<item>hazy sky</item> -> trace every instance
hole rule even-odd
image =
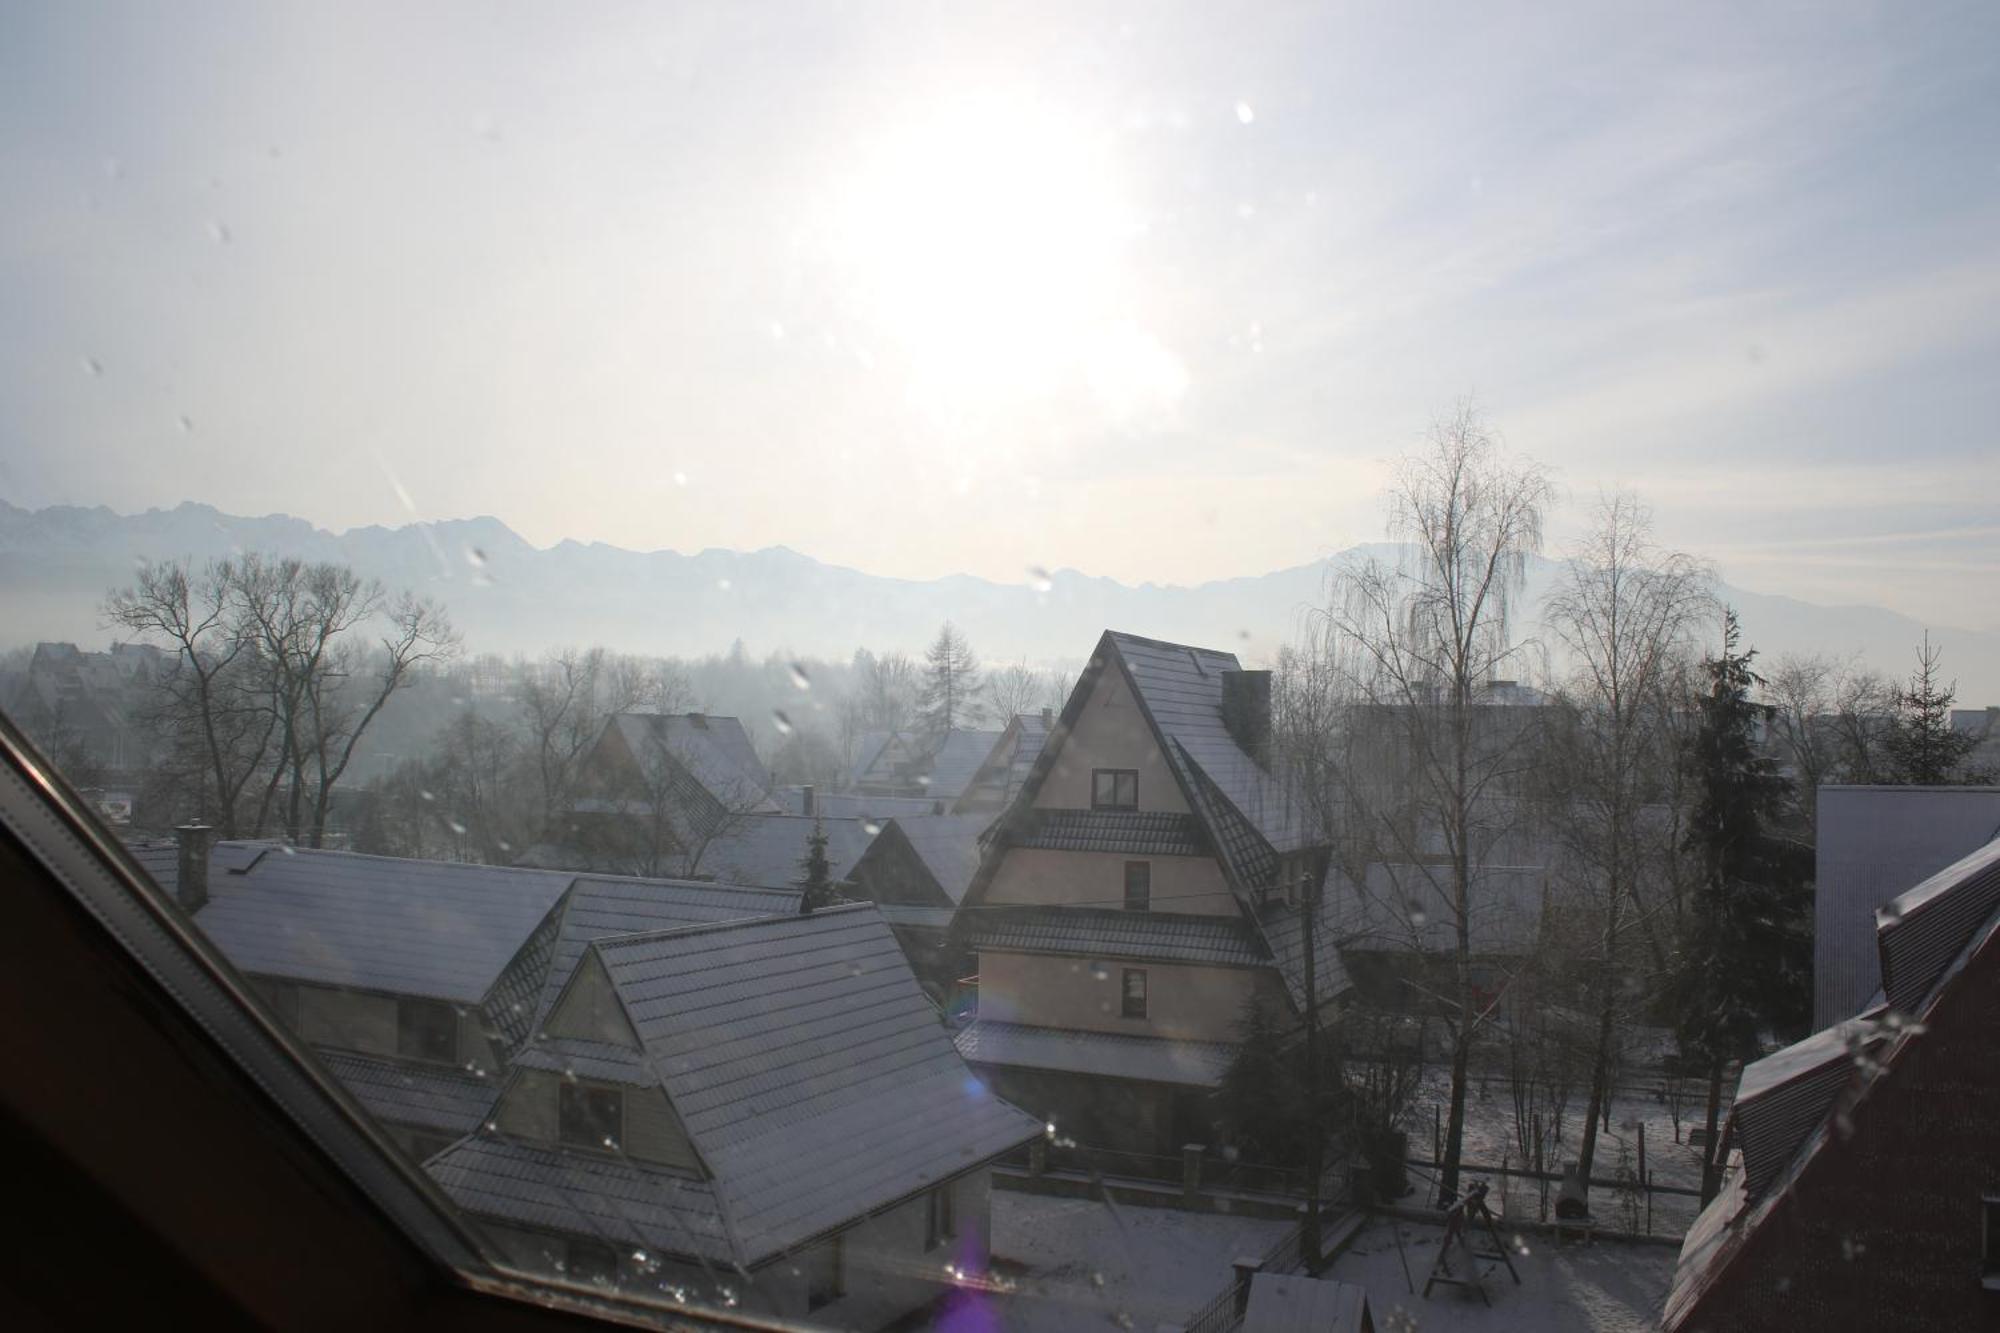
[[[1087,5],[391,5],[8,5],[0,28],[0,498],[141,508],[198,498],[235,512],[289,511],[330,527],[495,513],[539,545],[570,536],[639,548],[784,545],[879,573],[1023,578],[1031,565],[1177,583],[1263,571],[1378,536],[1385,463],[1462,395],[1474,394],[1511,446],[1552,466],[1572,498],[1554,527],[1558,549],[1601,487],[1632,486],[1655,505],[1663,538],[1714,558],[1735,583],[1827,601],[1877,601],[1944,625],[2000,623],[2000,6],[1939,4]]]

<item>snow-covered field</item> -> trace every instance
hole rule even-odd
[[[1163,1324],[1179,1325],[1230,1282],[1234,1257],[1260,1255],[1291,1228],[1282,1221],[1128,1206],[995,1189],[992,1196],[993,1248],[997,1269],[1019,1284],[1011,1294],[984,1298],[987,1318],[972,1319],[964,1309],[942,1322],[948,1326],[1022,1330],[1154,1329]]]
[[[1503,1267],[1484,1281],[1491,1308],[1470,1288],[1437,1286],[1427,1301],[1421,1294],[1443,1233],[1440,1227],[1402,1222],[1402,1252],[1399,1256],[1395,1222],[1377,1217],[1322,1276],[1363,1285],[1367,1289],[1376,1328],[1384,1333],[1572,1333],[1637,1333],[1657,1327],[1677,1255],[1668,1245],[1608,1243],[1556,1245],[1540,1233],[1501,1232],[1522,1282],[1516,1286]]]

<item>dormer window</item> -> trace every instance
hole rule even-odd
[[[617,1151],[623,1143],[623,1093],[621,1089],[604,1085],[578,1082],[561,1084],[558,1091],[558,1131],[560,1141],[567,1146],[606,1151]]]
[[[1092,769],[1092,809],[1125,810],[1136,810],[1138,806],[1137,790],[1138,775],[1136,770],[1120,769]]]

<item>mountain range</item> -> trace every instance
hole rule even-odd
[[[601,644],[628,652],[691,655],[724,650],[740,639],[749,652],[844,658],[856,648],[921,650],[946,618],[961,627],[987,662],[1078,663],[1106,627],[1237,651],[1247,662],[1266,661],[1294,634],[1308,608],[1323,603],[1330,564],[1348,554],[1392,554],[1393,547],[1364,547],[1306,565],[1190,586],[1132,585],[1063,568],[1010,585],[964,574],[923,581],[879,576],[819,561],[787,548],[642,552],[570,539],[539,549],[492,516],[331,533],[294,516],[233,516],[198,502],[123,516],[103,507],[19,508],[0,500],[0,648],[54,639],[101,645],[109,636],[97,612],[107,590],[129,580],[138,561],[167,558],[204,560],[246,550],[347,563],[393,587],[411,587],[445,601],[471,652],[533,653],[564,644]],[[1853,658],[1896,677],[1907,677],[1926,628],[1943,653],[1944,674],[1957,680],[1960,707],[2000,702],[2000,633],[1925,625],[1882,607],[1822,605],[1725,586],[1721,590],[1766,661],[1792,651]],[[1523,604],[1533,612],[1555,582],[1560,562],[1539,557],[1530,562]]]

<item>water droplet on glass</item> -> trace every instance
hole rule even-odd
[[[733,585],[731,581],[727,578],[718,578],[717,583],[718,589],[725,592],[730,591]]]
[[[1428,915],[1423,909],[1413,907],[1409,915],[1410,924],[1415,928],[1420,929],[1427,925]]]
[[[281,853],[287,856],[296,856],[296,848],[290,844],[280,844]]]
[[[1109,969],[1105,964],[1094,962],[1091,966],[1091,976],[1094,981],[1107,981],[1109,977]]]
[[[1235,114],[1240,123],[1246,125],[1252,124],[1255,119],[1255,112],[1253,107],[1246,101],[1239,100],[1235,106]]]
[[[503,853],[507,853],[513,850],[512,844],[507,840],[501,839],[496,842],[497,849]]]
[[[102,362],[94,356],[86,356],[83,360],[83,364],[88,373],[95,377],[100,377],[104,374],[105,368]]]
[[[798,662],[793,662],[790,667],[790,679],[793,687],[801,691],[807,691],[812,687],[809,675],[804,665]]]
[[[1053,577],[1045,568],[1038,566],[1032,566],[1027,570],[1031,588],[1038,593],[1046,593],[1052,590],[1053,584]]]
[[[1885,925],[1894,924],[1900,921],[1903,915],[1903,909],[1898,901],[1891,901],[1878,909],[1878,916],[1881,923]]]
[[[1098,1288],[1102,1288],[1105,1284],[1104,1274],[1100,1271],[1093,1271],[1090,1276],[1090,1281],[1092,1286]]]
[[[880,833],[882,825],[871,819],[862,821],[861,828],[865,835],[872,838]]]
[[[482,569],[488,562],[488,558],[481,548],[475,547],[467,547],[464,552],[468,565],[475,569]]]
[[[194,424],[190,416],[186,414],[180,414],[177,419],[180,430],[184,433],[189,433],[194,429]]]
[[[676,470],[672,475],[672,479],[675,485],[683,488],[688,485],[688,475],[683,471]]]
[[[427,789],[419,789],[418,795],[422,801],[431,802],[435,800],[434,793]]]
[[[496,1121],[492,1120],[487,1120],[482,1127],[486,1133],[497,1133],[499,1128]]]
[[[455,818],[447,818],[446,823],[451,832],[455,835],[463,836],[467,831],[467,826],[462,822]]]
[[[793,725],[783,710],[772,710],[772,721],[777,731],[782,735],[790,734],[793,730]]]

